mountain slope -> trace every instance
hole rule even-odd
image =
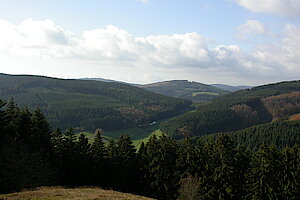
[[[242,90],[222,96],[214,100],[210,103],[206,105],[198,107],[197,111],[188,113],[161,123],[161,130],[166,133],[176,138],[182,138],[186,135],[195,136],[200,136],[219,132],[234,131],[255,125],[270,122],[274,120],[282,119],[286,118],[290,115],[295,114],[300,112],[300,81],[292,81],[290,82],[284,82],[256,87],[250,89]]]
[[[227,91],[234,92],[239,90],[248,89],[252,87],[250,86],[243,86],[245,85],[238,86],[234,86],[222,84],[211,84],[211,86],[222,89]]]
[[[225,133],[229,135],[235,143],[237,145],[244,145],[252,149],[257,150],[262,144],[269,145],[274,145],[278,148],[282,149],[288,146],[292,147],[292,146],[300,144],[300,121],[280,121],[274,122],[254,126],[244,129],[238,131]],[[217,138],[221,133],[213,134],[207,136],[203,136],[198,139],[203,142],[210,141],[211,138]]]
[[[171,81],[167,81],[155,83],[150,84],[142,85],[140,87],[149,91],[168,96],[173,97],[181,98],[190,100],[203,101],[207,101],[228,93],[229,92],[212,86],[196,82],[193,82],[185,80],[173,80]]]
[[[93,130],[96,128],[101,128],[105,130],[115,130],[130,127],[156,119],[158,119],[172,115],[178,111],[189,107],[190,103],[189,101],[167,97],[149,92],[142,89],[125,84],[110,82],[111,83],[96,81],[72,80],[68,80],[36,76],[16,76],[0,74],[0,98],[6,100],[13,97],[20,106],[27,106],[31,109],[40,108],[47,116],[52,126],[55,127],[66,128],[70,126],[79,127],[86,130]]]

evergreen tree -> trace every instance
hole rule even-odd
[[[117,143],[117,147],[116,156],[115,158],[118,164],[119,168],[118,172],[114,172],[118,174],[118,184],[120,188],[126,191],[134,191],[136,186],[139,182],[140,170],[139,164],[137,158],[136,150],[129,136],[127,135],[123,135],[118,139]]]
[[[235,186],[234,193],[235,199],[242,199],[246,196],[247,192],[245,187],[246,185],[246,174],[250,167],[250,164],[252,156],[252,152],[249,150],[243,145],[239,145],[236,149],[236,153],[234,159],[235,164],[234,177]]]
[[[235,151],[233,143],[229,136],[225,135],[221,135],[216,141],[214,149],[213,159],[215,163],[214,165],[215,165],[213,177],[213,181],[214,183],[213,188],[209,191],[208,195],[210,196],[210,199],[229,199],[234,198],[234,190],[236,186],[235,183],[236,185],[234,178],[236,174],[234,173],[238,173],[235,169],[234,159],[235,155]]]
[[[197,151],[198,149],[194,146],[196,145],[192,144],[190,138],[186,138],[183,143],[181,143],[179,148],[178,150],[178,154],[177,165],[178,173],[180,174],[181,178],[187,177],[188,175],[195,176],[199,173],[196,172],[198,172],[199,168],[203,163],[201,163],[201,152]]]
[[[283,188],[283,192],[282,196],[286,199],[293,200],[299,199],[300,195],[300,155],[299,146],[295,146],[291,148],[286,147],[283,151],[283,169],[284,167],[283,174],[283,178],[280,182]]]
[[[96,130],[95,137],[91,147],[92,158],[93,156],[94,161],[98,162],[98,161],[100,162],[106,158],[107,156],[107,150],[103,141],[102,136],[101,138],[102,132],[102,130],[98,130],[100,129]]]
[[[108,153],[102,138],[101,136],[102,132],[102,130],[96,130],[96,134],[93,142],[91,148],[91,155],[93,159],[93,168],[92,166],[94,177],[94,183],[98,185],[102,185],[105,186],[108,184],[106,180],[110,178],[111,177],[106,177],[108,171],[112,170],[110,169],[109,169],[107,157],[108,157]],[[112,156],[111,159],[114,159],[114,156]]]
[[[146,177],[149,182],[150,192],[160,199],[174,199],[177,193],[179,186],[179,181],[180,179],[177,173],[176,165],[176,161],[178,158],[177,150],[178,146],[174,139],[169,138],[165,136],[161,136],[159,140],[154,137],[150,138],[150,139],[146,146],[147,148],[147,153],[149,157],[149,163],[146,170]]]
[[[265,145],[262,145],[259,150],[259,151],[255,153],[252,162],[250,163],[250,167],[249,172],[247,176],[247,190],[248,194],[247,197],[248,199],[263,200],[267,200],[284,199],[280,194],[281,194],[280,184],[279,184],[282,179],[282,174],[280,160],[278,151]]]

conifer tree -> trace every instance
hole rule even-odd
[[[281,193],[280,186],[279,182],[281,181],[281,170],[280,161],[278,157],[278,151],[275,149],[265,145],[262,145],[258,151],[254,155],[252,162],[250,163],[250,167],[249,172],[247,176],[247,191],[248,193],[246,197],[249,199],[266,200],[282,199]]]
[[[283,192],[282,196],[287,199],[292,200],[294,200],[299,199],[300,195],[300,155],[299,146],[295,146],[291,148],[287,147],[283,150],[282,155],[283,153],[283,179],[279,181],[281,182],[283,188]]]
[[[234,194],[235,182],[234,177],[236,174],[234,161],[235,153],[234,145],[232,141],[229,136],[225,135],[221,135],[221,136],[217,138],[214,151],[213,158],[216,163],[215,165],[213,178],[214,182],[214,184],[213,189],[209,192],[209,196],[213,197],[213,199],[227,199],[234,198]]]
[[[92,166],[94,177],[94,183],[98,185],[102,185],[105,186],[108,184],[106,180],[112,178],[110,177],[106,177],[106,176],[111,169],[109,168],[108,163],[108,158],[107,160],[108,155],[107,148],[106,148],[104,143],[102,137],[101,138],[102,131],[101,129],[97,129],[95,133],[96,133],[94,140],[91,147],[91,153],[93,166]],[[111,159],[114,159],[114,156],[111,156]]]
[[[93,158],[96,162],[104,160],[107,156],[107,150],[103,141],[102,136],[101,138],[102,132],[102,130],[97,129],[96,132],[94,140],[91,147],[92,155]]]
[[[236,153],[234,159],[235,164],[234,177],[234,182],[236,183],[234,188],[234,195],[236,199],[241,199],[245,197],[247,193],[245,186],[246,186],[246,174],[250,167],[251,157],[252,159],[252,153],[243,145],[239,145],[236,149]]]
[[[147,144],[147,153],[149,157],[149,164],[147,168],[147,173],[146,175],[149,181],[150,188],[155,195],[161,199],[174,199],[177,193],[179,186],[179,176],[177,175],[176,162],[178,158],[177,150],[178,146],[174,139],[169,138],[165,136],[161,136],[158,141],[155,137],[151,138]]]
[[[119,172],[117,172],[118,176],[118,181],[119,187],[125,190],[126,191],[134,191],[136,186],[136,183],[137,185],[139,181],[138,179],[140,175],[140,167],[137,158],[136,150],[129,136],[127,135],[123,135],[118,139],[117,144],[117,149],[116,156],[115,158],[119,166]]]
[[[178,173],[180,174],[181,178],[187,177],[189,175],[194,176],[198,173],[197,172],[199,165],[201,165],[199,157],[199,153],[201,152],[196,152],[196,148],[195,145],[192,144],[190,138],[185,138],[184,142],[181,144],[178,150],[178,154],[177,165]]]

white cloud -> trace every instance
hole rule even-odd
[[[74,77],[91,75],[100,77],[113,78],[126,81],[145,82],[167,79],[190,79],[205,82],[221,82],[225,80],[247,84],[269,81],[275,81],[300,77],[300,28],[294,25],[287,25],[283,33],[284,37],[277,43],[272,43],[258,46],[251,52],[247,52],[236,45],[219,45],[213,48],[209,48],[211,39],[206,38],[195,32],[182,34],[164,35],[153,35],[145,37],[136,37],[128,32],[115,26],[110,25],[106,27],[85,31],[79,35],[65,30],[50,20],[38,21],[29,19],[17,24],[13,24],[1,19],[0,22],[0,72],[10,72],[31,73],[35,71],[39,74],[47,75],[63,73],[70,74]],[[247,37],[252,34],[262,34],[266,32],[261,23],[252,20],[241,26],[240,30]],[[25,69],[30,65],[30,71]]]
[[[246,40],[254,36],[268,34],[268,32],[264,25],[260,22],[256,20],[247,20],[246,23],[239,26],[238,25],[237,32],[237,36],[239,39]]]
[[[272,14],[280,15],[285,16],[300,16],[300,1],[298,0],[233,0],[235,1],[241,6],[252,11],[256,12]]]

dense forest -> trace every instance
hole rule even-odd
[[[161,123],[161,130],[169,135],[179,139],[183,138],[187,135],[191,136],[201,136],[214,133],[223,132],[234,131],[256,125],[278,120],[282,120],[293,114],[300,112],[299,97],[300,99],[300,81],[293,81],[289,82],[284,82],[256,87],[250,89],[242,90],[222,96],[213,100],[208,104],[198,106],[197,111],[187,113],[169,120],[165,122]]]
[[[193,139],[193,140],[197,139],[202,142],[205,143],[213,139],[214,139],[223,134],[229,135],[235,145],[244,145],[250,149],[257,150],[260,146],[264,144],[269,145],[275,145],[279,149],[283,149],[287,146],[292,146],[300,144],[300,121],[280,121],[259,125],[253,126],[248,128],[233,132],[212,134],[198,138]]]
[[[20,109],[12,101],[8,103],[0,101],[0,193],[17,191],[26,188],[31,188],[42,185],[60,185],[72,187],[81,186],[95,186],[133,193],[165,200],[169,199],[192,200],[203,199],[207,200],[226,199],[256,199],[263,200],[267,199],[278,200],[286,199],[293,200],[298,200],[300,195],[300,148],[296,145],[291,147],[290,138],[295,134],[299,137],[300,131],[294,131],[285,135],[280,144],[280,148],[259,143],[255,145],[260,145],[255,151],[249,149],[244,145],[237,144],[230,134],[222,134],[210,139],[206,142],[199,140],[193,142],[187,138],[183,141],[179,142],[172,138],[164,136],[157,138],[153,136],[147,144],[142,144],[139,150],[136,150],[128,136],[122,136],[116,141],[111,141],[106,146],[101,137],[101,130],[97,130],[95,139],[91,144],[82,133],[78,138],[71,127],[63,132],[59,129],[52,131],[44,115],[38,109],[32,112],[27,109]],[[299,127],[299,122],[292,122],[292,124],[277,123],[274,127],[274,131],[285,129],[289,127]],[[258,128],[253,134],[259,134],[267,129],[261,128],[261,132]]]
[[[22,107],[27,106],[30,111],[39,108],[46,115],[49,122],[52,127],[59,127],[65,130],[70,126],[77,127],[83,130],[90,130],[94,131],[97,127],[106,130],[113,130],[126,128],[172,116],[179,111],[188,109],[191,103],[190,101],[168,97],[152,93],[139,88],[122,83],[79,80],[68,80],[44,77],[36,76],[25,76],[21,75],[17,76],[0,74],[0,95],[2,99],[8,100],[12,97]]]

